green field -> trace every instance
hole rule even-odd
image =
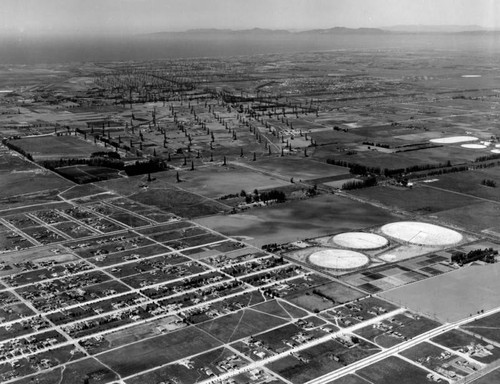
[[[486,169],[455,173],[436,176],[437,181],[428,184],[429,187],[436,187],[458,192],[496,201],[500,201],[500,167],[495,167]],[[489,187],[481,184],[482,180],[492,180],[496,183],[497,187]]]
[[[485,230],[491,231],[494,236],[500,237],[500,225],[498,219],[500,216],[500,204],[493,202],[479,202],[479,203],[438,212],[436,216],[440,219],[452,224],[478,232]]]
[[[145,184],[144,177],[131,177],[126,179],[120,179],[110,180],[99,183],[99,186],[121,195],[127,196],[131,200],[167,211],[183,217],[197,217],[211,215],[230,210],[227,205],[183,189],[182,182],[175,185],[156,181],[150,183],[150,188],[146,189],[141,187]],[[175,173],[171,172],[165,172],[172,177],[172,182],[175,183]]]
[[[358,375],[364,378],[373,384],[418,384],[427,383],[428,381],[426,376],[428,372],[414,365],[396,357],[390,357],[362,369],[357,372]]]
[[[339,304],[351,301],[362,297],[365,295],[360,292],[336,282],[333,282],[305,290],[299,291],[286,296],[286,299],[293,303],[313,312],[320,311],[330,308]]]
[[[495,384],[500,382],[500,369],[497,368],[497,369],[474,381],[474,384]]]
[[[354,374],[349,374],[338,379],[330,382],[327,384],[369,384],[372,382],[369,382]]]
[[[116,178],[121,178],[118,170],[110,168],[105,167],[82,165],[76,165],[72,166],[61,167],[56,169],[57,173],[79,184],[91,183]]]
[[[260,159],[253,163],[249,163],[252,167],[284,177],[288,179],[293,177],[295,181],[304,180],[308,180],[348,174],[349,170],[346,168],[328,164],[324,162],[303,158],[294,158],[270,157],[263,160]]]
[[[225,343],[227,343],[238,340],[242,338],[250,336],[287,323],[290,319],[281,318],[258,311],[258,306],[251,309],[244,309],[239,311],[198,325],[199,328]]]
[[[301,384],[334,371],[352,363],[360,360],[380,351],[377,347],[369,343],[362,341],[353,348],[348,348],[334,340],[330,340],[318,345],[303,350],[299,352],[300,359],[290,356],[285,357],[267,365],[268,368],[296,384]]]
[[[418,185],[410,189],[408,188],[379,186],[352,191],[350,193],[357,196],[373,201],[381,203],[386,206],[401,210],[423,214],[432,213],[462,207],[479,202],[480,201],[472,197],[458,195],[450,192],[433,189]]]
[[[397,221],[398,217],[377,207],[367,204],[358,202],[335,195],[322,195],[318,197],[306,200],[294,201],[265,208],[256,208],[246,213],[216,217],[212,216],[195,220],[201,224],[222,233],[232,236],[242,236],[249,242],[257,246],[273,243],[285,243],[297,240],[316,237],[373,226],[381,225],[391,221]]]
[[[74,183],[63,178],[49,171],[45,171],[37,168],[32,170],[21,172],[0,172],[0,184],[3,188],[0,188],[0,198],[4,198],[21,194],[25,194],[48,190],[55,190],[60,191],[68,188],[74,185]],[[54,193],[52,193],[52,198],[54,198]]]
[[[417,312],[424,313],[431,317],[439,319],[444,322],[460,320],[484,310],[485,311],[500,306],[500,297],[496,294],[500,289],[500,281],[497,277],[500,272],[500,263],[481,266],[473,266],[460,269],[418,282],[393,289],[380,294],[384,298],[405,306]]]
[[[480,336],[493,341],[497,343],[500,342],[500,311],[494,314],[486,317],[481,318],[462,326],[463,329],[476,334]]]
[[[182,173],[182,183],[178,184],[180,188],[211,198],[217,198],[229,194],[239,194],[243,189],[247,192],[252,192],[256,189],[260,190],[280,187],[289,185],[290,183],[277,177],[265,175],[255,171],[242,167],[238,167],[231,163],[226,167],[219,166],[199,168],[194,171]],[[171,182],[172,173],[164,173],[156,174],[157,180],[154,184],[162,183],[161,177],[167,175]]]
[[[16,384],[70,384],[83,383],[86,378],[89,384],[106,384],[118,379],[117,375],[115,374],[106,367],[92,358],[89,358],[81,361],[69,364],[63,367],[57,367],[56,369],[49,371],[36,374],[36,379],[29,377],[16,381]]]
[[[472,344],[481,344],[483,347],[489,344],[467,333],[461,331],[457,329],[455,329],[430,339],[434,342],[456,351],[461,349]],[[476,360],[488,364],[500,358],[500,348],[493,346],[494,348],[490,350],[491,354],[483,357],[479,356],[475,353],[472,357]],[[467,325],[463,327],[464,329]]]
[[[125,346],[119,349],[104,353],[98,356],[99,360],[124,377],[187,357],[205,350],[208,350],[220,345],[220,342],[214,338],[194,327],[190,327],[151,339],[150,339]]]
[[[89,157],[91,153],[102,150],[103,148],[74,136],[41,136],[39,137],[34,137],[24,138],[17,140],[13,140],[12,144],[19,146],[26,152],[31,154],[36,161],[52,159],[69,158],[84,158]]]

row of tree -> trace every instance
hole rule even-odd
[[[349,181],[343,184],[342,187],[343,190],[351,190],[364,188],[376,186],[377,184],[377,180],[375,176],[373,176],[367,178],[363,180],[357,180]]]
[[[451,261],[456,263],[462,265],[476,261],[480,260],[489,263],[495,263],[495,256],[498,255],[498,251],[497,251],[492,248],[487,248],[485,249],[478,249],[470,251],[467,253],[458,251],[454,252],[451,258]]]
[[[33,158],[31,154],[25,151],[25,150],[9,141],[10,140],[4,139],[2,140],[2,144],[6,146],[10,149],[15,151],[19,153],[28,159],[28,160],[33,161]]]

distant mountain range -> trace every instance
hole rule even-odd
[[[461,34],[481,34],[500,33],[500,30],[494,30],[475,25],[462,26],[456,25],[443,26],[435,25],[400,25],[380,28],[356,28],[336,27],[325,29],[315,29],[299,31],[292,31],[281,29],[268,29],[258,28],[237,30],[227,29],[215,29],[211,28],[205,29],[193,29],[181,32],[160,32],[148,34],[150,36],[162,37],[163,36],[184,36],[189,37],[202,36],[206,37],[213,36],[264,36],[269,37],[273,36],[282,37],[290,36],[337,35],[355,35],[400,34],[405,33],[414,34],[423,33],[427,34],[431,33],[444,34],[456,33]]]

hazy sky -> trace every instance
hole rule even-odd
[[[19,32],[28,34],[37,33],[116,33],[120,34],[183,30],[197,28],[220,28],[243,29],[258,27],[262,28],[289,29],[327,28],[335,26],[354,27],[380,27],[404,24],[437,25],[478,25],[491,28],[500,28],[500,1],[494,0],[0,0],[0,33]]]

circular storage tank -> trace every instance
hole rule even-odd
[[[361,267],[369,263],[369,258],[363,254],[358,252],[348,250],[336,249],[324,249],[326,250],[321,250],[314,253],[309,256],[309,262],[320,267],[339,270],[347,270]]]
[[[471,136],[455,136],[451,137],[448,137],[432,139],[429,141],[433,143],[444,144],[449,144],[467,142],[479,140],[478,138]]]
[[[334,236],[333,241],[338,245],[347,248],[368,250],[372,249],[376,249],[384,247],[388,244],[388,240],[382,236],[370,233],[360,232],[346,232]]]
[[[486,145],[482,144],[462,144],[461,147],[471,149],[485,149],[486,147]]]
[[[402,221],[388,224],[381,227],[381,231],[386,235],[399,240],[413,244],[429,246],[443,246],[452,245],[458,243],[462,240],[462,235],[456,231],[436,225],[422,222],[406,222]]]

